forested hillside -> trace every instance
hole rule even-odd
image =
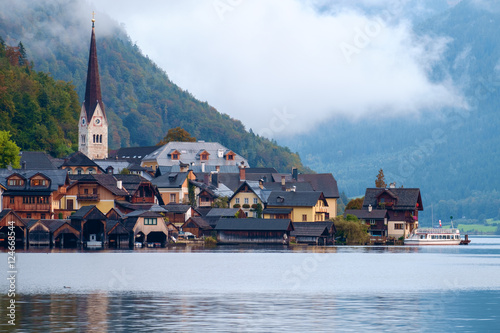
[[[459,109],[430,110],[419,117],[409,116],[404,119],[391,119],[383,116],[357,121],[346,119],[333,119],[310,133],[283,141],[302,155],[305,163],[319,172],[327,170],[333,171],[338,180],[340,190],[345,190],[348,196],[362,195],[366,187],[372,187],[379,168],[383,168],[387,183],[396,181],[398,186],[422,188],[424,210],[421,221],[430,226],[432,205],[435,219],[449,220],[450,216],[483,221],[487,218],[500,218],[500,178],[498,174],[500,162],[499,146],[500,110],[500,38],[497,32],[500,21],[500,5],[496,3],[486,3],[471,1],[463,1],[454,7],[415,26],[415,34],[419,36],[431,35],[449,38],[444,57],[430,72],[431,78],[438,80],[449,78],[460,88],[468,104]],[[320,147],[332,147],[327,150]]]
[[[68,154],[77,147],[77,127],[79,104],[77,95],[72,84],[61,81],[56,81],[46,73],[34,71],[26,55],[22,43],[15,47],[6,46],[0,36],[0,130],[9,131],[17,145],[25,150],[33,150],[46,151],[57,157]]]
[[[216,141],[246,157],[253,167],[272,166],[281,171],[289,171],[293,165],[304,169],[298,155],[293,153],[289,149],[247,131],[241,122],[217,111],[206,102],[202,102],[170,81],[166,73],[141,53],[137,46],[133,44],[123,28],[102,14],[96,24],[97,49],[103,98],[110,123],[110,148],[115,149],[120,147],[153,145],[159,142],[170,128],[182,127],[199,140]],[[0,33],[8,45],[16,45],[21,41],[24,45],[28,56],[34,63],[34,69],[49,73],[56,79],[70,81],[75,85],[81,103],[83,99],[90,39],[92,10],[85,1],[40,1],[28,6],[13,4],[8,16],[1,12]],[[24,142],[17,142],[22,149],[32,149]]]

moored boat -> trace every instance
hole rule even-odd
[[[434,228],[420,228],[414,230],[404,241],[404,245],[459,245],[462,241],[459,229],[455,229],[451,228],[450,229]]]

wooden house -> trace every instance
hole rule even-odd
[[[80,246],[87,248],[103,248],[108,244],[107,231],[107,217],[95,206],[84,206],[74,213],[70,218],[72,226],[80,232]]]
[[[334,244],[334,238],[336,230],[333,222],[329,221],[323,222],[294,222],[294,231],[291,232],[291,237],[294,238],[296,243],[302,243],[314,245],[330,245]]]
[[[132,230],[132,237],[134,244],[141,244],[141,246],[158,247],[163,247],[168,243],[169,236],[167,224],[163,215],[158,212],[150,211],[136,211],[126,215],[124,225],[127,230]]]
[[[255,218],[245,219],[229,218],[227,219],[220,219],[215,228],[217,235],[217,241],[222,244],[239,244],[243,243],[260,244],[288,244],[290,236],[290,232],[294,230],[294,227],[292,223],[289,219],[261,219]]]
[[[80,232],[71,225],[69,220],[52,219],[54,220],[31,220],[28,224],[28,247],[37,246],[41,246],[65,248],[75,248],[78,246],[80,238]]]
[[[418,228],[418,212],[423,210],[421,195],[419,188],[399,188],[391,187],[389,188],[370,188],[366,189],[365,196],[363,203],[363,210],[386,210],[388,215],[387,230],[387,235],[394,238],[407,237],[414,229]]]
[[[371,241],[383,241],[388,235],[388,231],[389,215],[387,209],[373,209],[369,205],[368,209],[354,210],[345,210],[344,217],[350,214],[355,216],[359,219],[364,221],[368,226],[368,231],[371,237]]]
[[[14,228],[15,236],[15,243],[16,249],[22,249],[27,247],[27,225],[23,219],[14,211],[11,209],[5,209],[0,212],[0,246],[7,248],[9,247],[8,238],[9,234],[12,230],[12,226]]]
[[[169,223],[173,223],[178,229],[191,217],[196,215],[195,211],[190,205],[170,203],[161,207],[167,210],[166,211],[165,215],[167,218]]]
[[[191,217],[182,225],[181,229],[185,232],[189,232],[193,234],[196,238],[207,237],[211,236],[213,229],[205,218],[201,217]]]
[[[18,170],[10,172],[4,177],[5,187],[2,203],[4,209],[13,209],[21,218],[32,219],[53,219],[60,207],[60,196],[64,194],[69,183],[69,178],[64,170],[43,170],[43,172],[34,170]]]
[[[155,178],[151,181],[153,185],[157,187],[162,199],[165,204],[172,203],[182,203],[187,201],[189,189],[188,188],[188,183],[189,179],[194,179],[194,175],[190,172],[183,172],[169,173]]]
[[[231,218],[246,218],[246,216],[244,212],[241,208],[211,208],[204,217],[205,217],[205,220],[209,223],[212,228],[216,228],[215,227],[220,219]]]
[[[74,175],[91,174],[102,174],[106,172],[96,163],[86,155],[79,151],[77,151],[66,158],[61,166],[61,169],[66,170],[70,174]]]

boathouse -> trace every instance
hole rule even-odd
[[[291,232],[290,236],[295,238],[296,243],[301,243],[315,245],[330,245],[334,243],[334,236],[336,231],[334,223],[330,221],[323,222],[296,222],[293,224],[295,230]]]
[[[217,241],[222,244],[236,244],[241,243],[264,244],[288,244],[290,235],[290,232],[294,230],[294,227],[290,219],[266,219],[250,218],[246,219],[230,218],[220,219],[215,228],[217,235]]]

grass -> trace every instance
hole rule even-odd
[[[486,223],[489,225],[495,225],[500,224],[500,220],[493,220],[492,218],[490,219],[486,219]]]
[[[497,225],[492,225],[472,224],[460,224],[459,223],[458,228],[462,232],[466,233],[467,232],[488,233],[494,233],[497,229]]]

